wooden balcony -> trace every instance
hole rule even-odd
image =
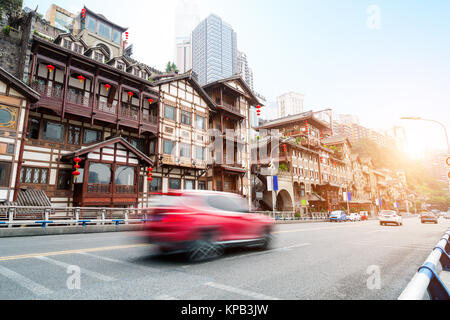
[[[49,109],[61,116],[64,107],[64,113],[88,118],[92,118],[103,121],[133,128],[139,128],[144,132],[149,132],[156,133],[158,129],[157,126],[158,117],[141,112],[141,118],[139,115],[139,106],[134,106],[124,105],[120,108],[117,100],[110,103],[102,101],[97,101],[92,109],[93,98],[90,93],[81,94],[68,91],[65,100],[63,104],[63,89],[60,87],[50,87],[36,83],[31,87],[41,94],[41,99],[33,106]]]

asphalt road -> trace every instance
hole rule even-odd
[[[440,238],[450,226],[450,220],[441,219],[439,225],[430,224],[422,225],[417,218],[404,219],[404,227],[380,226],[377,221],[346,223],[322,223],[277,225],[273,249],[265,252],[254,249],[243,249],[228,251],[222,259],[200,264],[189,264],[179,256],[164,257],[157,254],[154,247],[139,243],[136,232],[122,233],[84,234],[0,239],[0,299],[128,299],[187,300],[216,299],[231,300],[274,299],[302,300],[315,299],[397,299],[418,268],[424,261]],[[78,290],[77,274],[78,267],[81,273]]]

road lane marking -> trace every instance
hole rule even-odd
[[[175,298],[167,295],[162,295],[155,297],[154,301],[155,300],[179,300]]]
[[[259,300],[280,300],[277,298],[273,297],[246,290],[233,287],[214,282],[208,282],[203,285],[218,289],[237,294],[250,297]]]
[[[116,279],[96,272],[88,270],[84,268],[81,268],[81,274],[85,274],[91,277],[104,281],[115,281]],[[72,265],[70,264],[56,260],[46,257],[42,256],[38,256],[34,258],[44,261],[61,267],[67,269],[67,268]]]
[[[150,272],[159,272],[160,270],[158,269],[144,266],[135,264],[125,261],[97,255],[91,254],[86,252],[82,252],[78,254],[80,254],[86,256],[88,256],[103,260],[109,262],[120,264],[139,269]]]
[[[273,252],[284,252],[292,250],[292,249],[311,245],[310,243],[304,243],[295,245],[292,246],[279,248],[268,250],[265,251],[252,253],[239,255],[221,259],[220,261],[228,261],[243,258],[245,258],[267,254]],[[195,266],[199,266],[209,264],[215,262],[213,261],[209,261],[207,262],[194,264],[192,265],[185,265],[180,268],[184,269],[189,268]]]
[[[36,253],[20,255],[8,256],[0,257],[0,261],[16,260],[34,258],[40,256],[46,257],[47,256],[69,255],[71,254],[87,252],[112,251],[117,250],[133,248],[148,247],[152,246],[148,244],[135,244],[133,245],[114,246],[108,247],[102,247],[82,249],[59,251],[43,253]]]
[[[276,231],[272,233],[274,234],[293,233],[306,231],[310,231],[329,230],[336,230],[341,229],[354,228],[355,230],[359,230],[354,227],[354,225],[344,225],[346,226],[334,227],[322,227],[318,228],[302,229],[287,230],[281,231]],[[365,224],[366,227],[366,225],[368,226],[370,224]]]
[[[48,295],[53,293],[53,291],[31,280],[16,272],[5,267],[0,265],[0,275],[4,276],[12,280],[22,287],[29,290],[30,291],[37,296]],[[4,296],[3,299],[5,298]]]
[[[366,242],[368,243],[361,242],[357,243],[349,242],[349,244],[357,245],[361,245],[365,246],[370,245],[374,245],[379,248],[388,248],[401,249],[418,250],[431,252],[432,250],[432,248],[424,248],[412,246],[411,245],[395,246],[381,245],[378,243],[372,243]]]

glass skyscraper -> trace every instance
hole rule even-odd
[[[205,85],[214,81],[232,76],[237,73],[237,39],[236,34],[230,25],[222,21],[221,18],[215,15],[210,15],[195,28],[192,33],[192,54],[193,70],[198,76],[198,80],[201,85]]]

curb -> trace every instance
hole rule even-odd
[[[0,228],[0,238],[5,237],[15,237],[38,236],[54,235],[71,234],[94,233],[120,232],[135,231],[142,231],[142,225],[138,224],[136,225],[100,225],[76,226],[49,227],[45,228],[40,227],[12,228]]]

